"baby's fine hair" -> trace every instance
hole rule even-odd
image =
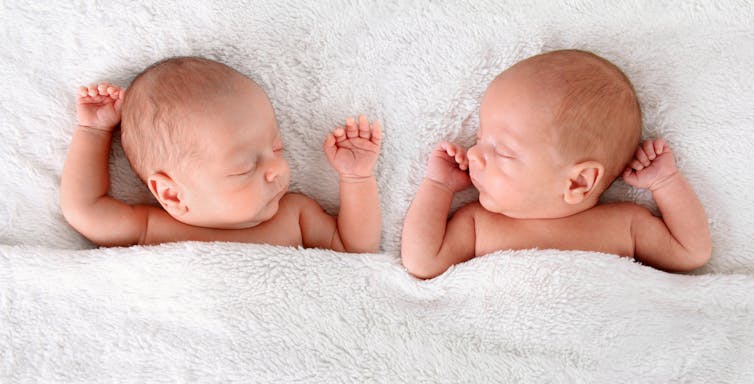
[[[531,70],[540,85],[557,91],[562,99],[556,111],[553,122],[556,128],[554,142],[557,147],[573,161],[594,159],[602,162],[605,167],[602,190],[608,187],[622,172],[633,157],[641,137],[642,117],[639,103],[633,86],[626,75],[613,63],[593,53],[579,50],[559,50],[538,55],[523,61]]]
[[[245,76],[227,65],[201,57],[171,57],[153,64],[137,75],[125,93],[122,109],[121,134],[122,145],[133,170],[144,182],[153,172],[173,170],[188,166],[192,159],[197,157],[197,148],[201,146],[191,130],[199,128],[186,117],[191,112],[199,112],[208,107],[208,101],[218,96],[234,92],[239,79]]]

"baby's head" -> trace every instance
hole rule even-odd
[[[480,106],[480,125],[477,144],[468,150],[470,174],[473,183],[480,191],[479,201],[486,209],[517,218],[551,218],[564,217],[589,209],[598,203],[599,197],[624,169],[633,156],[641,136],[641,111],[633,88],[627,77],[612,63],[591,53],[575,50],[566,50],[546,53],[520,61],[499,75],[488,87]]]
[[[191,57],[177,57],[153,64],[136,77],[126,92],[122,108],[122,145],[132,167],[167,212],[179,221],[196,226],[219,228],[244,228],[253,226],[269,219],[277,212],[279,200],[286,191],[290,180],[289,166],[282,156],[282,144],[272,106],[265,93],[255,82],[228,66],[208,59]]]

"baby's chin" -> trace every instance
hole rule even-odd
[[[508,217],[515,218],[524,218],[520,217],[520,213],[503,206],[499,205],[496,201],[492,199],[485,193],[480,193],[479,198],[479,202],[482,207],[486,210],[490,212],[500,214]]]
[[[273,218],[277,212],[279,207],[278,203],[271,201],[270,204],[266,205],[252,216],[247,218],[230,222],[212,223],[191,223],[185,222],[185,223],[202,227],[227,230],[236,230],[252,228],[261,224]]]
[[[287,187],[284,188],[276,195],[272,198],[269,201],[258,213],[254,219],[256,223],[250,226],[258,225],[271,219],[278,213],[280,205],[280,201],[287,191]]]
[[[485,192],[480,191],[479,196],[479,202],[482,207],[488,211],[495,213],[505,214],[501,208],[497,205],[495,201],[488,196]]]

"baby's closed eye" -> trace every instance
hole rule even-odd
[[[496,149],[495,153],[497,156],[503,158],[508,159],[512,158],[512,156],[504,152],[498,151]]]
[[[256,164],[253,164],[245,168],[240,168],[243,170],[231,173],[229,176],[243,176],[251,174],[256,170]]]

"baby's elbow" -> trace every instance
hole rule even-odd
[[[80,233],[84,234],[86,230],[88,221],[85,212],[75,205],[71,203],[61,202],[61,209],[64,217],[70,226]]]
[[[700,268],[706,265],[710,261],[712,251],[711,247],[703,247],[683,252],[682,258],[683,262],[678,269],[679,272],[689,272]]]
[[[699,249],[693,252],[689,255],[690,263],[690,270],[694,270],[702,267],[708,263],[711,257],[712,251],[711,245]]]
[[[407,272],[413,276],[419,279],[424,279],[424,280],[433,278],[441,274],[443,272],[437,270],[436,266],[431,263],[414,258],[408,257],[402,257],[402,263]]]
[[[63,216],[71,227],[88,240],[98,246],[113,246],[105,239],[103,239],[97,228],[102,225],[99,223],[86,212],[78,207],[74,207],[62,205]]]
[[[367,244],[351,244],[343,242],[339,239],[331,241],[331,245],[330,248],[334,250],[350,253],[375,253],[379,252],[379,243]]]
[[[379,239],[375,240],[377,241],[374,241],[370,244],[366,244],[358,250],[358,253],[378,253],[379,251]]]

